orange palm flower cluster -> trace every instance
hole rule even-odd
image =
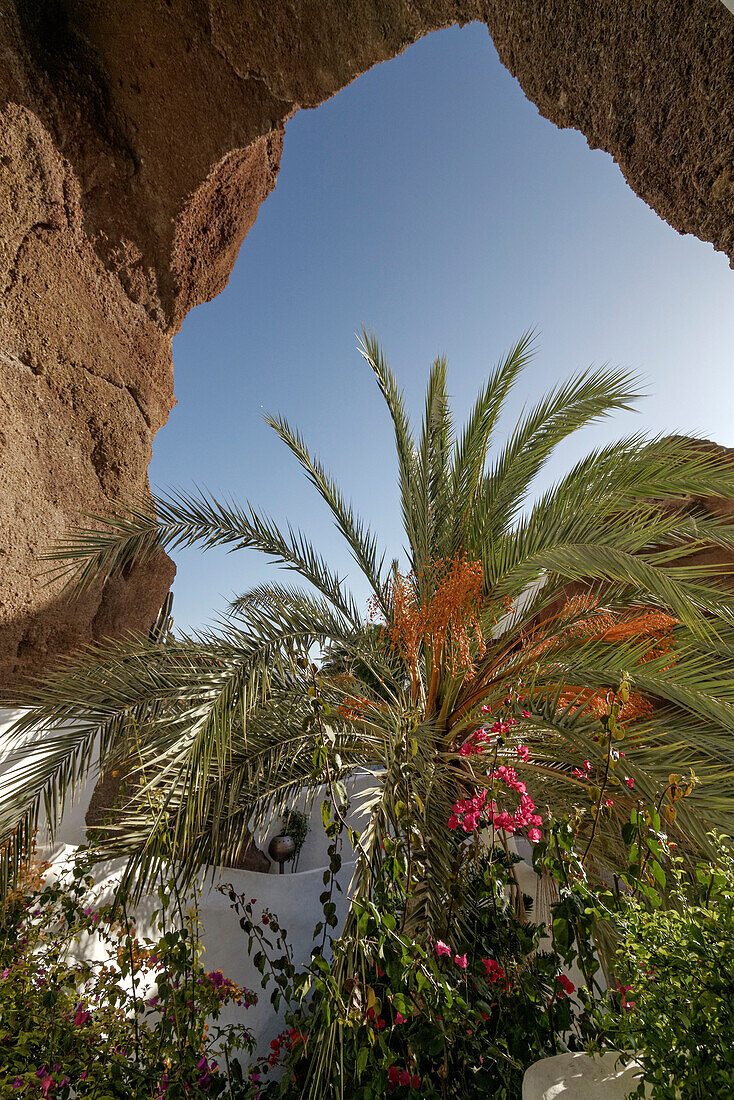
[[[433,563],[429,574],[423,573],[420,587],[411,573],[406,576],[395,573],[390,582],[388,595],[392,606],[391,622],[385,628],[393,644],[405,659],[413,677],[417,683],[420,646],[424,645],[432,651],[434,669],[443,661],[452,674],[465,670],[469,678],[473,675],[474,659],[472,648],[474,642],[480,658],[487,650],[481,626],[483,563],[456,556],[449,559],[440,559]],[[419,587],[425,594],[419,597]]]
[[[567,632],[570,637],[587,637],[609,642],[618,642],[645,638],[651,643],[639,660],[645,662],[673,651],[675,646],[673,629],[678,623],[674,617],[656,609],[640,609],[616,615],[611,612],[601,610],[600,598],[589,593],[582,593],[568,599],[559,614],[559,621],[569,620]],[[576,705],[600,716],[605,712],[605,697],[602,693],[570,687],[560,697],[561,706]],[[623,711],[626,720],[649,716],[655,711],[651,701],[641,693],[632,691]],[[552,642],[538,644],[535,651],[539,651]]]
[[[371,701],[365,697],[348,696],[348,694],[337,708],[338,715],[348,721],[356,721],[364,717],[366,710],[372,706]]]

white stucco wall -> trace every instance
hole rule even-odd
[[[528,1069],[523,1080],[522,1100],[623,1100],[639,1086],[639,1071],[634,1062],[612,1051],[593,1058],[583,1053],[570,1053],[540,1060]],[[651,1095],[647,1087],[645,1095]]]

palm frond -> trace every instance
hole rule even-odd
[[[543,467],[551,453],[568,435],[619,410],[629,410],[637,396],[634,376],[627,372],[604,368],[577,375],[545,396],[517,424],[510,438],[481,482],[471,531],[472,547],[477,550],[488,538],[499,537],[508,532],[513,519],[521,507],[531,483]]]
[[[454,504],[455,523],[450,555],[458,554],[463,550],[465,526],[485,468],[492,433],[498,421],[507,397],[524,368],[531,359],[534,335],[531,331],[524,334],[498,365],[479,394],[473,410],[461,436],[456,442],[451,473],[451,487]]]

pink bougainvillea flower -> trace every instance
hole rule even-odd
[[[504,980],[506,976],[504,971],[500,964],[495,960],[491,959],[481,959],[485,969],[485,979],[490,982],[498,982]]]
[[[634,1009],[636,1002],[627,1000],[627,994],[633,991],[631,986],[624,986],[617,982],[617,991],[621,994],[622,1002],[622,1008],[627,1009]]]
[[[454,958],[454,963],[460,968],[466,970],[467,966],[467,955],[466,954],[459,956],[457,954]]]
[[[480,708],[481,712],[486,714],[491,713],[491,709],[488,705],[484,705]]]
[[[402,1015],[400,1011],[396,1011],[395,1023],[398,1025],[406,1022],[407,1018]]]
[[[634,787],[634,779],[628,776],[623,779],[625,783],[631,791]]]
[[[438,956],[447,955],[451,955],[451,948],[447,944],[442,941],[437,941],[435,947],[436,953]]]
[[[613,800],[610,798],[608,798],[604,800],[604,806],[610,808],[612,808],[614,804]]]
[[[529,748],[524,745],[517,745],[517,754],[522,761],[527,761],[529,757]]]
[[[77,1027],[83,1026],[91,1021],[91,1013],[88,1011],[83,1009],[83,1005],[79,1005],[76,1010],[73,1022],[74,1026]]]
[[[524,718],[529,719],[531,716],[530,712],[523,708],[522,715]]]
[[[590,761],[591,760],[586,759],[583,763],[584,768],[587,772],[592,770],[592,765]]]
[[[569,995],[574,993],[576,988],[575,986],[566,975],[561,974],[557,976],[558,983],[562,986],[565,993]]]
[[[528,830],[528,838],[531,842],[536,843],[540,841],[542,837],[542,833],[540,829],[532,828]]]
[[[572,773],[577,779],[581,779],[585,777],[585,773],[577,767],[574,768]]]

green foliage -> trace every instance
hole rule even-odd
[[[457,804],[487,789],[506,815],[516,810],[493,769],[511,766],[539,814],[562,823],[538,858],[562,878],[552,929],[558,956],[577,954],[592,1000],[595,960],[588,936],[612,936],[613,920],[599,915],[590,880],[606,869],[621,869],[626,843],[637,844],[629,888],[652,906],[669,885],[659,838],[663,819],[688,853],[710,848],[707,828],[734,830],[734,613],[721,568],[711,564],[711,547],[732,553],[734,529],[717,511],[680,507],[682,500],[734,499],[734,470],[726,458],[697,440],[636,435],[592,452],[529,506],[534,480],[570,434],[632,405],[635,380],[606,367],[581,373],[534,402],[529,400],[510,435],[498,432],[499,418],[530,357],[530,339],[524,336],[491,373],[462,432],[453,427],[445,360],[436,359],[429,372],[423,423],[414,433],[396,381],[375,339],[365,334],[360,348],[385,399],[395,434],[398,488],[405,535],[403,566],[380,542],[303,440],[283,418],[269,420],[329,509],[371,593],[370,618],[307,537],[254,510],[198,492],[145,501],[73,533],[52,556],[77,588],[104,581],[170,548],[195,545],[257,550],[299,578],[301,585],[261,584],[235,601],[220,628],[190,637],[128,640],[97,646],[69,659],[16,699],[29,710],[14,728],[0,785],[0,871],[10,878],[28,845],[41,806],[56,823],[65,798],[93,768],[98,745],[102,769],[122,767],[131,777],[115,828],[107,829],[97,853],[128,857],[126,884],[142,892],[172,860],[180,882],[190,881],[201,867],[236,863],[249,839],[248,829],[280,817],[297,797],[326,785],[323,818],[330,844],[317,949],[309,979],[321,1027],[304,1094],[317,1097],[333,1084],[333,1066],[347,1065],[349,986],[365,964],[358,924],[364,904],[399,919],[397,957],[407,982],[440,981],[430,946],[446,933],[446,913],[454,914],[453,941],[469,946],[473,914],[463,901],[465,834],[447,826]],[[354,906],[327,962],[336,920],[336,876],[347,837],[355,851]],[[357,837],[346,822],[346,778],[358,769],[374,778],[359,800],[366,824]],[[693,769],[704,782],[680,802],[668,775]],[[652,806],[661,789],[672,797],[642,826],[629,818],[640,798]],[[468,997],[443,984],[440,1015],[459,1031],[451,1006]],[[283,950],[270,993],[281,998],[290,982]],[[44,748],[27,767],[28,741],[44,730]],[[556,1027],[550,1025],[527,1049],[542,1050]],[[532,976],[538,954],[528,953],[522,962]],[[567,852],[565,829],[578,838]]]
[[[519,1097],[524,1070],[537,1059],[566,1049],[582,1049],[590,1027],[590,1014],[583,1008],[575,1013],[560,974],[571,955],[570,944],[542,941],[543,928],[515,914],[511,859],[484,856],[467,884],[474,916],[470,935],[459,933],[449,913],[449,941],[421,942],[403,933],[401,916],[406,899],[396,906],[401,884],[389,856],[385,861],[375,902],[356,902],[351,935],[359,941],[359,961],[355,974],[341,982],[340,962],[351,955],[351,945],[343,935],[331,941],[331,958],[317,948],[310,966],[301,974],[293,966],[286,932],[268,909],[258,917],[250,900],[228,893],[265,986],[272,985],[273,1004],[288,1004],[288,1026],[275,1043],[269,1058],[258,1067],[264,1078],[273,1067],[284,1063],[288,1070],[279,1081],[266,1084],[263,1095],[296,1098],[313,1083],[320,1052],[330,1045],[334,1024],[339,1032],[325,1081],[328,1095],[344,1095],[353,1100],[373,1100],[399,1089],[423,1097]],[[327,891],[322,897],[327,922],[331,908]]]
[[[332,781],[356,766],[369,769],[387,785],[367,808],[375,820],[365,839],[368,862],[392,814],[406,715],[414,715],[414,790],[424,805],[435,858],[430,881],[439,880],[451,858],[439,832],[449,807],[472,775],[456,761],[456,749],[481,721],[481,707],[498,712],[508,683],[525,680],[528,704],[513,717],[533,753],[523,764],[535,797],[563,815],[577,802],[578,786],[571,775],[579,744],[596,726],[593,713],[572,703],[608,689],[626,668],[644,705],[635,724],[630,773],[649,798],[673,766],[720,778],[715,799],[705,785],[680,822],[703,845],[707,824],[734,829],[732,762],[734,615],[718,568],[697,550],[734,547],[734,530],[722,517],[679,511],[681,498],[734,498],[734,472],[717,452],[690,439],[634,436],[590,453],[528,509],[525,504],[534,479],[568,435],[633,403],[634,379],[610,368],[583,372],[527,407],[507,439],[498,438],[498,423],[510,393],[520,388],[532,347],[526,335],[492,371],[462,432],[454,432],[443,358],[430,368],[423,425],[413,432],[399,387],[374,337],[365,334],[360,348],[386,401],[394,429],[407,570],[402,582],[418,620],[441,605],[442,562],[481,569],[481,584],[463,663],[456,664],[458,619],[445,636],[420,630],[409,655],[395,599],[398,565],[300,436],[282,417],[269,420],[328,507],[368,586],[377,622],[369,622],[341,578],[303,535],[248,507],[181,491],[96,520],[92,528],[75,531],[51,554],[71,584],[85,588],[180,545],[257,550],[298,576],[305,586],[263,584],[236,600],[220,629],[181,639],[166,635],[92,647],[18,695],[29,709],[10,737],[8,764],[26,759],[35,728],[49,731],[31,769],[7,769],[0,781],[0,873],[11,875],[28,846],[41,805],[54,824],[68,795],[93,767],[98,746],[102,768],[125,768],[146,780],[132,786],[118,813],[122,828],[108,830],[100,847],[104,854],[129,856],[129,885],[153,879],[172,841],[184,879],[204,864],[236,863],[248,839],[245,826],[281,815],[312,782],[312,759],[323,743],[303,696],[311,682],[296,660],[320,650],[324,657],[324,729],[340,761]],[[670,645],[661,648],[656,632],[610,637],[600,624],[633,618],[647,607],[670,616]],[[616,841],[606,815],[598,816],[593,852]],[[577,582],[587,587],[589,603],[558,611]],[[428,920],[440,898],[428,884],[423,906]],[[586,750],[595,765],[601,762],[593,743]]]
[[[716,863],[698,865],[692,875],[685,872],[681,858],[667,858],[667,877],[671,888],[669,904],[648,903],[634,894],[621,898],[621,935],[615,966],[618,993],[615,1042],[620,1047],[636,1051],[653,1100],[693,1100],[734,1094],[734,862],[730,849],[720,845]],[[662,874],[655,875],[656,884],[663,889]]]
[[[78,864],[64,882],[43,884],[44,866],[33,866],[5,900],[0,916],[0,1098],[52,1098],[89,1097],[98,1100],[185,1100],[213,1097],[248,1100],[255,1092],[236,1055],[252,1050],[251,1034],[243,1024],[220,1026],[218,1017],[227,1005],[249,1006],[254,998],[217,972],[207,973],[201,965],[195,914],[183,912],[170,888],[160,890],[159,933],[157,940],[140,940],[124,909],[116,913],[108,906],[92,907],[88,902],[94,882]]]

